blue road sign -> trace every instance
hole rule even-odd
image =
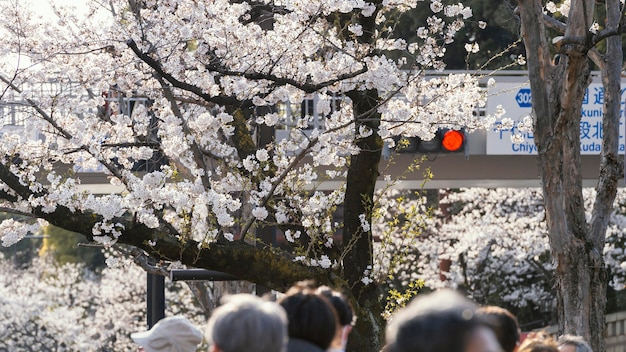
[[[517,93],[515,97],[517,103],[518,103],[519,107],[527,108],[532,106],[531,94],[531,90],[528,88],[521,88]]]

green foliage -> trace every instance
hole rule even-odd
[[[408,302],[419,293],[419,291],[423,289],[425,283],[421,280],[417,280],[409,283],[406,288],[401,291],[392,288],[388,292],[386,299],[386,304],[385,309],[383,313],[384,318],[388,320],[398,309],[405,307]]]

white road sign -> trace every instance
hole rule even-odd
[[[602,123],[604,90],[601,83],[593,83],[587,88],[582,107],[582,119],[580,124],[581,154],[600,154],[602,141]],[[530,115],[532,110],[531,95],[528,82],[503,82],[499,83],[491,90],[487,105],[487,113],[493,114],[499,104],[507,111],[504,116],[520,122],[525,116]],[[533,133],[524,133],[525,139],[521,144],[511,143],[511,135],[519,132],[514,128],[510,130],[500,130],[494,129],[487,132],[487,142],[486,155],[531,155],[537,153]],[[624,130],[624,98],[626,89],[621,90],[621,100],[619,150],[620,154],[624,154],[625,147]]]

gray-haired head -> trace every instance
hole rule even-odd
[[[558,345],[561,346],[568,346],[566,345],[574,346],[576,352],[593,352],[593,351],[589,344],[582,336],[572,335],[567,334],[559,337],[558,340]]]
[[[239,294],[225,297],[222,305],[215,309],[208,322],[207,331],[207,337],[209,344],[216,346],[223,352],[237,352],[241,351],[260,352],[270,352],[285,351],[287,339],[287,318],[284,309],[275,302],[271,302],[250,294]]]

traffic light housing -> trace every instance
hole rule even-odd
[[[423,140],[418,137],[405,137],[403,136],[396,138],[396,145],[395,150],[399,153],[420,153],[424,154],[437,153],[459,153],[464,151],[466,142],[466,133],[462,130],[449,129],[439,129],[431,140]]]

